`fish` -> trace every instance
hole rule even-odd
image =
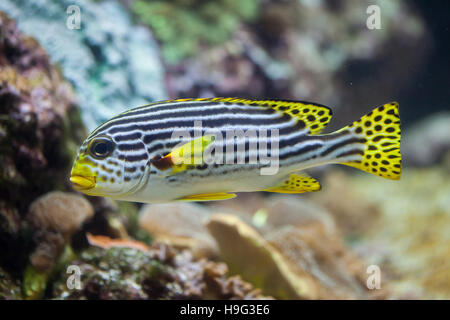
[[[234,198],[238,192],[253,192],[257,191],[296,194],[321,190],[320,183],[304,171],[310,168],[330,164],[340,164],[353,167],[386,179],[397,180],[401,177],[401,155],[400,151],[401,127],[398,102],[392,102],[380,106],[351,124],[331,133],[321,134],[332,117],[332,109],[314,102],[281,100],[252,100],[240,98],[194,98],[162,101],[128,110],[110,119],[91,132],[80,148],[69,176],[73,188],[88,195],[109,197],[118,200],[153,203],[162,203],[176,201],[203,201],[224,200]]]

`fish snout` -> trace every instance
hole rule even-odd
[[[77,190],[88,190],[94,188],[96,184],[96,180],[95,176],[87,176],[75,175],[71,174],[70,179],[71,183],[72,181],[73,187]]]
[[[70,180],[73,185],[74,189],[82,191],[93,189],[96,185],[96,175],[91,169],[89,165],[82,163],[77,161],[72,168],[70,176]]]

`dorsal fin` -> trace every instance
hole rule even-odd
[[[278,99],[254,100],[232,97],[228,98],[224,97],[218,97],[216,98],[187,98],[161,101],[152,103],[142,107],[150,107],[168,103],[178,102],[201,101],[222,102],[226,104],[232,104],[253,106],[273,109],[279,111],[292,117],[296,118],[300,121],[304,122],[305,127],[309,129],[309,133],[314,135],[319,133],[323,130],[330,120],[332,116],[332,110],[325,106],[317,103],[304,101],[276,100]],[[136,109],[132,109],[121,114],[124,115],[133,111]]]
[[[237,98],[214,98],[206,100],[214,101],[237,104],[242,104],[252,106],[259,106],[265,108],[270,108],[289,115],[296,118],[300,121],[304,122],[306,127],[309,128],[310,134],[317,134],[321,132],[331,119],[332,115],[331,109],[323,105],[311,102],[301,101],[275,100],[253,100]],[[205,102],[205,99],[201,100]]]

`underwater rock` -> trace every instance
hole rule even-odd
[[[66,243],[64,237],[60,233],[52,231],[37,231],[34,236],[34,240],[36,244],[36,246],[34,250],[31,254],[29,258],[31,265],[38,271],[42,273],[46,273],[51,271],[55,264],[59,256],[63,253]]]
[[[406,165],[421,166],[421,167],[433,165],[437,163],[441,160],[450,155],[450,112],[441,112],[428,117],[419,121],[419,122],[408,127],[403,135],[401,148],[404,160]]]
[[[217,247],[215,242],[205,228],[204,224],[211,214],[207,207],[196,204],[188,203],[172,203],[170,204],[153,204],[142,207],[139,214],[139,225],[158,241],[165,241],[178,248],[189,248],[193,253],[195,257],[213,257],[217,256]]]
[[[36,38],[51,56],[52,61],[59,64],[65,77],[74,86],[83,114],[83,120],[89,129],[93,129],[99,124],[127,108],[134,107],[156,100],[160,100],[166,97],[162,67],[156,42],[146,28],[132,24],[127,11],[118,1],[107,0],[103,1],[71,0],[54,1],[2,0],[0,4],[0,10],[3,10],[16,20],[20,29]],[[68,29],[67,24],[73,23],[75,11],[68,11],[70,6],[77,6],[80,11],[80,29]]]
[[[332,214],[324,207],[313,202],[304,195],[291,195],[273,194],[267,197],[262,193],[241,193],[239,196],[231,201],[219,201],[210,203],[206,206],[211,212],[218,213],[228,213],[236,215],[246,223],[257,229],[262,234],[287,226],[293,226],[300,225],[314,221],[322,223],[329,231],[334,231],[336,224]]]
[[[305,282],[309,279],[310,285],[302,297],[317,299],[368,299],[372,298],[365,284],[367,276],[365,263],[353,253],[344,243],[342,237],[338,234],[327,231],[323,224],[316,222],[294,227],[285,227],[265,235],[265,239],[272,245],[277,248],[285,259],[285,263],[294,273],[302,275]]]
[[[51,270],[55,262],[63,251],[66,243],[74,233],[81,229],[82,224],[93,216],[94,210],[91,204],[83,197],[75,194],[59,192],[55,191],[40,197],[33,202],[30,206],[27,218],[30,224],[34,229],[34,240],[36,244],[36,248],[30,257],[31,264],[37,269],[42,272],[46,272]]]
[[[379,214],[368,229],[351,243],[353,249],[369,263],[380,267],[381,275],[381,287],[389,289],[390,293],[389,297],[395,299],[450,299],[450,293],[450,188],[450,171],[448,167],[441,167],[415,169],[411,168],[403,168],[401,181],[378,181],[367,175],[355,175],[346,186],[359,200],[377,208]]]
[[[113,237],[126,237],[127,235],[125,224],[127,222],[128,210],[120,210],[119,204],[109,198],[91,196],[87,196],[87,198],[95,210],[94,217],[86,223],[85,231],[95,234],[101,234]],[[123,211],[122,216],[120,211]]]
[[[300,227],[303,225],[316,222],[323,226],[329,232],[336,232],[336,223],[331,213],[323,207],[304,197],[300,197],[285,195],[276,195],[266,199],[264,208],[267,212],[267,219],[265,225],[264,223],[265,228],[259,228],[264,235],[268,232],[282,228],[286,226]]]
[[[206,203],[206,207],[212,212],[217,213],[232,213],[238,216],[244,221],[250,224],[252,224],[253,217],[254,213],[261,209],[265,209],[266,202],[266,198],[262,192],[244,192],[237,195],[239,196],[231,200],[223,201],[215,201]]]
[[[40,197],[33,202],[30,206],[27,218],[32,226],[39,230],[50,230],[59,232],[66,237],[68,237],[80,229],[83,223],[88,220],[93,216],[94,210],[91,204],[82,196],[71,193],[66,193],[55,191]]]
[[[266,294],[283,299],[352,299],[356,298],[367,299],[371,297],[362,283],[362,261],[350,253],[337,234],[326,231],[326,226],[320,222],[308,223],[294,227],[284,227],[263,236],[236,216],[228,214],[214,214],[207,224],[208,229],[218,243],[220,254],[229,267],[232,274],[238,274],[262,290]]]
[[[86,133],[79,117],[79,112],[70,84],[65,81],[56,67],[51,64],[46,53],[36,40],[20,32],[13,21],[0,11],[0,160],[1,164],[0,169],[0,245],[3,249],[0,258],[0,266],[12,272],[20,274],[28,260],[28,252],[31,248],[31,235],[24,220],[29,204],[39,196],[51,190],[67,188],[67,174],[79,144]]]
[[[286,268],[283,257],[269,244],[251,227],[246,224],[236,216],[224,214],[214,214],[206,226],[218,244],[221,257],[227,264],[232,274],[239,274],[245,279],[264,291],[264,293],[272,295],[276,298],[298,298],[301,296],[306,296],[311,284],[292,273]]]
[[[21,299],[22,297],[21,293],[21,289],[19,281],[13,278],[0,267],[0,300],[14,300]]]
[[[250,285],[239,278],[226,276],[227,268],[223,263],[215,263],[204,260],[194,261],[188,251],[178,253],[170,246],[162,244],[153,244],[147,252],[129,248],[112,248],[105,250],[98,248],[92,248],[83,252],[78,260],[73,261],[72,264],[80,268],[82,276],[81,290],[67,288],[65,275],[54,283],[52,297],[56,299],[259,299],[266,298]]]
[[[398,82],[405,88],[414,81],[416,72],[420,70],[422,59],[430,47],[424,22],[407,1],[371,1],[349,0],[333,5],[335,1],[265,1],[259,7],[259,16],[251,23],[241,22],[220,45],[206,45],[193,47],[197,50],[194,56],[168,66],[168,89],[171,97],[241,96],[246,97],[295,99],[316,101],[339,109],[339,118],[330,125],[330,129],[339,128],[354,120],[354,115],[368,113],[373,106],[389,101],[397,95]],[[368,30],[366,23],[368,6],[375,4],[380,5],[382,28],[378,30]],[[382,70],[389,70],[388,78]],[[400,52],[409,52],[405,56]]]
[[[327,170],[327,172],[322,182],[323,187],[320,192],[307,195],[307,197],[322,207],[326,208],[333,217],[340,230],[348,237],[353,237],[361,235],[370,230],[373,226],[380,214],[378,206],[363,199],[353,192],[354,191],[352,186],[353,178],[348,173],[338,169]]]

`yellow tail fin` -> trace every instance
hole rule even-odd
[[[400,179],[401,173],[401,160],[400,145],[401,131],[399,114],[398,109],[398,103],[394,102],[379,107],[352,124],[341,130],[350,130],[356,135],[366,139],[366,146],[363,156],[362,161],[354,162],[344,162],[342,163],[385,178],[395,180]]]

